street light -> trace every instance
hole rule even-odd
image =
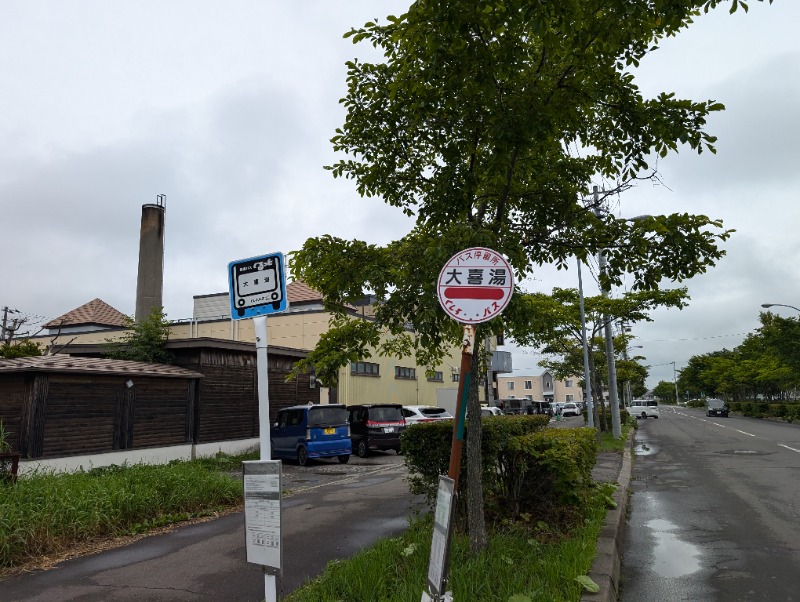
[[[766,308],[774,307],[774,306],[791,308],[799,312],[800,312],[800,308],[790,305],[771,303],[765,303],[761,305],[761,307]]]
[[[617,379],[613,343],[612,321],[608,315],[604,315],[603,319],[605,323],[604,333],[608,374],[609,394],[609,400],[612,422],[612,436],[616,439],[621,438],[621,424],[617,386]],[[601,217],[601,210],[599,206],[599,186],[593,186],[594,212],[597,217]],[[599,272],[601,276],[601,280],[607,264],[604,251],[600,249],[598,256]],[[641,215],[622,221],[638,221],[648,219],[651,215]],[[607,298],[610,296],[610,286],[601,285],[602,295]]]

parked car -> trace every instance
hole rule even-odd
[[[427,406],[414,405],[410,406],[403,406],[401,410],[407,426],[418,423],[431,422],[441,420],[453,419],[453,417],[446,409],[432,406]]]
[[[573,402],[568,402],[563,405],[561,410],[562,416],[580,416],[581,412],[580,408]]]
[[[309,459],[336,457],[340,463],[348,463],[352,451],[347,407],[338,403],[328,405],[300,405],[282,409],[278,412],[276,421],[272,425],[270,431],[271,451],[274,458],[296,459],[301,466],[306,466]]]
[[[360,405],[348,406],[349,413],[350,435],[354,452],[360,457],[367,457],[372,450],[394,450],[400,454],[400,436],[406,427],[406,423],[402,413],[403,406],[399,404],[364,404]]]
[[[725,401],[717,398],[709,398],[706,402],[706,416],[717,416],[728,417],[729,411],[728,407]]]
[[[481,417],[492,416],[501,416],[505,414],[500,408],[493,406],[482,406],[481,409]]]
[[[533,401],[523,398],[516,398],[504,400],[504,406],[503,410],[505,414],[509,415],[530,414],[534,414]]]
[[[646,419],[648,417],[653,417],[657,419],[659,416],[659,409],[658,402],[654,400],[639,400],[633,399],[628,409],[629,414],[635,416],[638,418]]]

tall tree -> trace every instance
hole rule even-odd
[[[517,338],[521,344],[542,347],[546,352],[558,354],[562,359],[546,364],[560,376],[583,374],[582,333],[578,290],[554,288],[551,295],[539,293],[525,295],[523,312],[536,317],[536,323],[532,331]],[[587,342],[590,347],[589,365],[593,396],[603,407],[603,387],[606,364],[602,334],[608,320],[632,324],[643,321],[651,321],[650,312],[659,307],[674,307],[680,309],[686,306],[688,295],[685,288],[670,290],[645,290],[626,292],[618,298],[608,298],[604,296],[592,296],[584,299],[587,330]],[[617,379],[623,381],[627,379],[637,381],[644,378],[636,366],[636,362],[621,360]],[[623,334],[615,342],[614,349],[624,349],[627,344],[628,334]],[[597,413],[597,423],[601,430],[605,430],[604,410]]]
[[[564,267],[569,259],[607,250],[608,265],[602,284],[619,283],[623,273],[633,274],[634,289],[655,288],[662,279],[681,280],[705,271],[724,254],[717,244],[730,236],[719,221],[701,215],[679,214],[628,222],[591,209],[642,179],[656,176],[647,163],[656,154],[664,156],[684,145],[697,152],[713,149],[714,137],[705,131],[707,116],[724,108],[719,102],[682,100],[670,92],[646,99],[637,88],[632,70],[661,40],[688,27],[700,9],[714,9],[723,0],[418,0],[401,16],[388,16],[386,24],[370,22],[345,34],[355,42],[367,42],[384,53],[384,63],[348,62],[345,122],[332,139],[334,149],[346,156],[329,167],[334,176],[353,179],[361,196],[374,196],[416,218],[416,226],[407,236],[383,246],[325,236],[311,239],[291,259],[293,274],[322,292],[335,317],[333,327],[351,331],[356,340],[334,334],[323,338],[308,360],[332,375],[382,334],[400,338],[401,347],[429,366],[460,341],[461,331],[438,306],[435,289],[438,272],[452,254],[470,246],[490,247],[506,256],[521,281],[542,263]],[[485,333],[501,331],[517,339],[530,333],[536,320],[523,311],[525,294],[519,291],[504,314],[479,329],[473,358],[479,359]],[[356,328],[346,319],[346,302],[362,297],[366,290],[376,294],[379,304],[374,323]],[[468,519],[474,551],[485,546],[481,508],[473,508]],[[468,439],[481,439],[477,393],[470,390]],[[469,487],[480,489],[480,456],[467,459]],[[604,182],[604,192],[597,201],[581,202],[592,180]],[[406,328],[409,324],[417,334],[409,338]]]

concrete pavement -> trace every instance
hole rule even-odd
[[[631,449],[634,432],[633,428],[629,434],[623,454],[616,452],[604,452],[599,454],[597,463],[592,473],[594,481],[615,482],[619,485],[612,497],[618,506],[607,511],[606,520],[597,542],[596,553],[589,576],[600,588],[598,593],[584,593],[581,598],[581,602],[615,602],[618,598],[623,527],[625,523],[629,497],[629,488],[632,472],[632,454]]]

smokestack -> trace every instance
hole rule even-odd
[[[164,246],[165,211],[166,195],[160,194],[157,198],[157,204],[143,204],[142,210],[136,300],[135,319],[138,324],[148,317],[154,307],[162,307]]]

